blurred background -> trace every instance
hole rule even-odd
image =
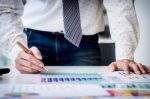
[[[150,51],[149,53],[150,49],[150,12],[149,14],[150,10],[150,0],[135,0],[135,7],[136,9],[139,22],[141,33],[139,44],[136,50],[135,55],[135,60],[138,62],[140,62],[147,65],[148,66],[150,66]]]
[[[139,44],[136,50],[135,55],[135,60],[138,62],[140,62],[148,66],[150,66],[150,53],[149,55],[150,47],[150,29],[149,25],[150,21],[150,12],[149,14],[150,6],[150,0],[135,0],[135,6],[137,14],[138,19],[139,21],[141,33]],[[100,35],[100,39],[99,40],[100,46],[104,46],[100,50],[102,54],[103,60],[102,58],[103,64],[101,65],[107,65],[111,62],[115,60],[115,50],[114,43],[111,39],[110,33],[109,32],[109,28],[108,24],[107,15],[106,11],[104,9],[104,14],[105,24],[106,24],[104,33]],[[0,66],[7,66],[11,65],[11,63],[0,51]],[[22,1],[25,3],[25,0]]]

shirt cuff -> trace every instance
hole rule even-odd
[[[124,46],[126,45],[122,46],[117,46],[117,44],[115,49],[116,57],[116,61],[119,60],[126,59],[130,60],[134,60],[134,52],[135,50],[133,46],[127,46],[129,45]]]

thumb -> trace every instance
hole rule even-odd
[[[110,64],[109,67],[110,71],[113,71],[111,72],[116,71],[118,70],[118,69],[115,63],[114,62]]]
[[[41,53],[37,47],[32,47],[30,48],[32,52],[36,58],[42,60],[42,56]]]

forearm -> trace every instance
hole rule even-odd
[[[111,35],[113,40],[115,41],[116,49],[116,60],[126,59],[133,60],[134,58],[134,53],[138,43],[139,37],[139,27],[137,19],[135,10],[134,5],[132,0],[113,0],[115,1],[109,0],[104,0],[105,8],[106,6],[109,22]]]
[[[16,56],[16,54],[21,50],[17,47],[16,42],[19,40],[21,40],[26,43],[26,37],[23,32],[23,26],[21,20],[21,16],[23,11],[23,7],[22,2],[21,0],[0,0],[0,29],[1,27],[0,32],[0,48],[2,49],[0,49],[4,54],[5,55],[9,58],[14,61],[14,59]]]

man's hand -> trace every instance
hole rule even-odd
[[[137,63],[132,60],[129,60],[125,59],[123,60],[119,60],[115,62],[112,62],[109,66],[109,67],[111,71],[116,71],[121,70],[125,71],[126,74],[129,74],[131,70],[132,71],[135,72],[133,73],[140,75],[138,74],[143,74],[150,73],[150,69],[144,65],[140,64],[141,63]]]
[[[23,51],[19,53],[15,61],[16,67],[21,73],[35,73],[44,72],[45,71],[44,68],[41,68],[45,65],[39,60],[42,60],[42,57],[40,51],[35,47],[33,47],[29,50],[31,50],[34,55],[35,56],[31,55],[30,55],[24,52]]]

